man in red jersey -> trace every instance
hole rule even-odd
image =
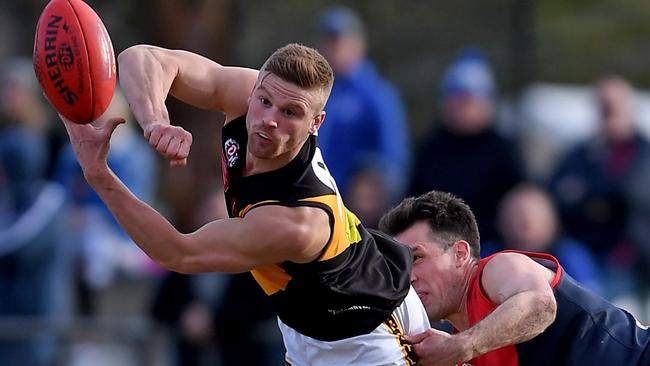
[[[650,365],[649,345],[650,332],[631,315],[577,284],[562,268],[557,259],[547,254],[516,251],[503,251],[483,259],[479,258],[479,235],[475,218],[469,207],[460,199],[448,193],[433,191],[421,196],[406,199],[382,218],[379,227],[413,250],[414,261],[411,282],[423,303],[431,321],[449,320],[455,329],[452,334],[431,329],[409,338],[420,359],[419,365],[579,365]]]

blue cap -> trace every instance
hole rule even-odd
[[[351,9],[344,7],[339,7],[328,10],[319,17],[319,31],[326,36],[338,36],[346,34],[363,34],[364,30],[364,27],[362,22],[358,15]]]
[[[440,94],[444,97],[458,95],[472,95],[480,98],[493,99],[496,93],[496,88],[492,70],[485,56],[480,50],[473,48],[468,48],[460,51],[443,75],[440,85]]]

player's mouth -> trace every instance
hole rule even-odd
[[[266,134],[262,132],[256,132],[257,135],[261,138],[268,141],[272,141],[272,139]]]
[[[416,291],[417,294],[419,298],[423,303],[426,297],[427,293],[425,292]]]

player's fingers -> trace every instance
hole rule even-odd
[[[111,136],[114,131],[117,127],[119,125],[125,123],[125,119],[121,117],[116,117],[108,120],[103,128],[108,134],[108,136]]]
[[[69,131],[70,128],[73,128],[78,125],[74,123],[65,117],[61,114],[58,114],[59,118],[61,119],[64,124],[65,128]]]
[[[182,140],[178,138],[173,138],[170,142],[168,146],[166,151],[167,155],[168,155],[173,158],[180,158],[179,153],[180,147],[182,143]]]
[[[87,126],[80,125],[73,122],[68,119],[62,115],[58,114],[63,123],[66,130],[71,139],[78,135],[80,129],[87,127]]]
[[[169,157],[167,153],[167,149],[171,140],[172,140],[173,136],[172,136],[168,133],[163,135],[162,135],[155,146],[156,150],[162,154],[166,157]]]
[[[413,335],[407,335],[405,338],[409,343],[414,344],[420,343],[423,340],[434,333],[431,331],[433,330],[429,329],[421,333]]]
[[[148,141],[149,141],[154,127],[152,124],[148,124],[143,130],[144,138]]]
[[[427,355],[428,357],[426,346],[420,343],[417,343],[412,345],[413,350],[418,357],[419,359],[418,365],[424,365],[431,364],[426,362],[427,360]]]
[[[170,167],[183,167],[187,165],[187,158],[182,158],[184,159],[174,159],[169,162]]]
[[[177,156],[180,158],[187,158],[189,155],[189,153],[191,145],[191,138],[189,142],[185,141],[181,141],[179,148],[179,150]]]
[[[163,132],[158,128],[157,128],[150,131],[148,139],[149,145],[155,148],[156,148],[160,139],[163,135]]]

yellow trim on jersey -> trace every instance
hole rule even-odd
[[[250,271],[259,285],[264,291],[269,296],[281,290],[284,290],[292,277],[282,268],[278,264],[274,264],[256,268]]]
[[[263,200],[265,201],[261,201],[254,204],[250,204],[248,205],[238,213],[239,217],[242,218],[251,210],[256,207],[264,204],[273,203],[280,203],[280,201],[276,200]]]
[[[357,228],[361,221],[350,211],[342,205],[340,200],[337,195],[324,195],[322,196],[312,197],[301,200],[302,201],[317,202],[326,205],[332,210],[334,218],[334,226],[332,229],[332,237],[319,261],[324,261],[335,257],[347,249],[350,245],[361,241],[361,236]]]
[[[399,347],[401,348],[404,359],[407,366],[412,366],[417,364],[417,357],[414,352],[411,344],[406,341],[404,333],[400,323],[394,312],[390,318],[386,320],[383,324],[389,331],[389,332],[395,336]]]
[[[315,197],[306,198],[299,201],[319,203],[328,206],[332,211],[334,219],[334,223],[330,242],[326,245],[325,250],[318,261],[324,261],[335,257],[347,249],[350,245],[361,241],[361,236],[357,227],[361,222],[353,213],[342,206],[341,202],[337,195],[324,195]],[[267,295],[271,295],[281,290],[284,290],[292,277],[278,264],[274,264],[257,268],[250,270],[256,281],[262,288]],[[262,204],[275,203],[282,204],[281,201],[273,200],[266,200],[247,206],[239,212],[239,216],[242,217],[247,214],[250,210]]]

